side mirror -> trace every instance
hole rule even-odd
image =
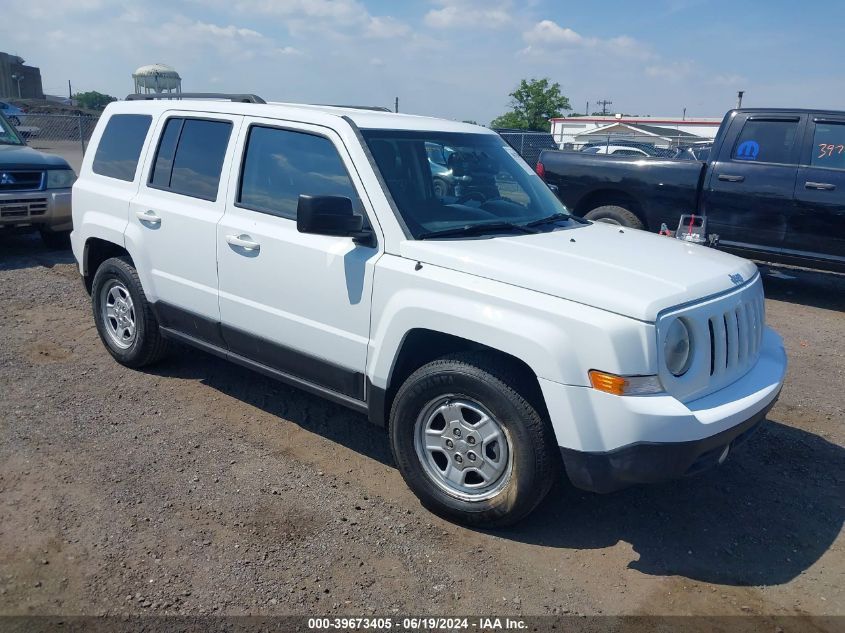
[[[557,185],[551,184],[547,184],[548,188],[557,196],[559,196],[559,188]]]
[[[300,195],[298,200],[297,213],[297,230],[302,233],[347,237],[352,237],[355,242],[360,244],[373,245],[374,237],[372,231],[363,229],[363,216],[354,213],[351,198],[338,196],[320,196]]]

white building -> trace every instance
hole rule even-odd
[[[721,118],[630,117],[618,115],[609,116],[571,117],[551,118],[551,132],[559,147],[578,149],[588,143],[623,141],[634,141],[651,144],[657,147],[668,147],[708,142],[714,139],[722,120]]]

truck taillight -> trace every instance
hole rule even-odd
[[[538,161],[536,165],[535,170],[538,175],[539,176],[544,179],[545,177],[545,168],[543,164],[543,163]]]

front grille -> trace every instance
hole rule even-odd
[[[47,210],[48,202],[46,198],[35,198],[33,199],[12,199],[0,200],[0,219],[23,218],[44,215]]]
[[[710,376],[719,376],[725,373],[735,373],[756,362],[761,342],[764,323],[764,305],[762,297],[754,295],[744,299],[726,311],[711,316],[708,321],[710,344]]]
[[[657,324],[659,351],[658,375],[667,392],[684,402],[688,402],[714,392],[740,379],[755,365],[759,358],[765,329],[765,308],[761,278],[758,274],[750,281],[734,291],[667,313],[659,318]],[[676,318],[681,318],[690,330],[693,350],[689,368],[683,375],[676,376],[669,372],[662,354],[662,345],[669,327]]]
[[[43,171],[22,171],[0,170],[0,192],[21,191],[28,191],[41,189],[43,177]]]

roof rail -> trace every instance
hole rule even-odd
[[[177,100],[184,99],[205,99],[226,100],[234,102],[265,104],[265,100],[254,94],[207,93],[186,93],[137,93],[127,95],[126,100],[133,101],[163,99]]]
[[[318,107],[325,107],[342,108],[363,110],[383,112],[388,112],[392,113],[393,111],[387,107],[379,106],[351,105],[331,104],[311,104]]]

